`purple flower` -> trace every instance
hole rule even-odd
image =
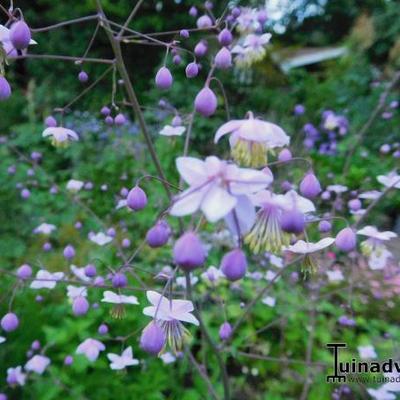
[[[27,264],[22,264],[17,270],[17,275],[20,279],[24,280],[30,278],[32,275],[32,268]]]
[[[64,249],[63,253],[64,257],[68,260],[70,260],[75,257],[76,253],[74,247],[71,245],[67,245]]]
[[[230,30],[226,28],[225,28],[219,33],[218,38],[219,43],[223,46],[228,46],[232,43],[233,39],[233,38],[232,34]]]
[[[145,192],[138,186],[136,186],[132,189],[131,189],[127,197],[127,203],[128,207],[135,211],[138,211],[144,208],[147,204],[147,196]]]
[[[34,372],[40,375],[44,374],[43,373],[51,362],[49,358],[42,355],[34,355],[25,365],[25,370],[30,372]]]
[[[313,172],[308,172],[303,179],[300,184],[300,192],[306,197],[311,199],[316,197],[321,191],[321,187],[319,182]]]
[[[126,287],[126,286],[128,282],[125,274],[121,273],[122,272],[118,272],[114,274],[112,278],[112,283],[113,287],[117,288],[121,288]]]
[[[232,56],[230,51],[225,47],[223,47],[223,48],[219,50],[215,57],[214,61],[216,68],[223,69],[227,69],[231,67],[232,65]]]
[[[159,325],[156,321],[152,321],[143,329],[140,339],[140,347],[146,352],[153,355],[156,355],[160,353],[164,347],[166,343],[166,335],[163,329]]]
[[[23,21],[18,21],[11,26],[9,38],[11,42],[15,49],[22,50],[28,47],[31,41],[31,33],[28,25]]]
[[[221,270],[228,280],[235,281],[244,277],[247,269],[247,261],[246,257],[244,253],[241,249],[235,249],[225,254],[221,262]]]
[[[0,75],[0,101],[2,101],[8,99],[11,95],[11,87],[8,82],[6,78],[4,76]]]
[[[178,239],[174,246],[173,250],[173,254],[174,262],[185,270],[190,271],[200,266],[204,263],[206,256],[205,250],[203,245],[197,235],[193,232],[186,232]]]
[[[73,301],[73,306],[72,304],[73,312],[76,316],[80,316],[84,315],[88,312],[89,308],[89,303],[85,297],[83,296],[77,296]]]
[[[335,241],[336,247],[340,250],[344,251],[345,252],[349,252],[355,249],[357,244],[356,235],[352,229],[348,227],[343,229],[337,234]]]
[[[232,329],[231,325],[227,322],[224,322],[221,326],[219,330],[219,336],[221,340],[225,341],[229,340],[232,334]]]
[[[100,352],[105,350],[105,347],[103,343],[97,340],[90,338],[88,338],[77,347],[76,353],[85,355],[88,360],[92,362],[96,360],[99,356]]]
[[[147,232],[146,237],[146,241],[149,246],[153,248],[161,247],[167,243],[171,234],[171,229],[166,221],[161,220],[157,222],[155,226],[154,226]]]
[[[14,368],[8,368],[7,371],[7,383],[11,386],[17,386],[15,385],[24,386],[25,384],[26,378],[26,374],[22,372],[22,366],[18,366]]]
[[[10,312],[6,314],[5,314],[1,320],[0,325],[3,330],[7,332],[11,332],[16,330],[18,328],[19,324],[19,320],[15,313]]]
[[[214,114],[217,108],[217,98],[214,92],[210,88],[206,86],[196,95],[195,102],[195,110],[202,115],[208,117]]]
[[[165,89],[164,90],[168,89],[172,86],[173,80],[173,79],[172,75],[170,71],[167,67],[163,66],[159,70],[156,75],[155,80],[156,86],[161,89]]]
[[[212,26],[213,24],[212,20],[211,19],[208,15],[204,15],[200,17],[199,17],[196,23],[197,27],[197,28],[202,29],[208,28]]]

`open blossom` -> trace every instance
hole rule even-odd
[[[17,49],[14,48],[14,46],[11,41],[10,36],[10,29],[9,29],[3,25],[0,25],[0,42],[8,58],[9,57],[14,57],[18,55]],[[32,39],[31,39],[29,43],[29,45],[34,45],[38,43]]]
[[[51,224],[43,223],[42,224],[35,228],[33,232],[36,234],[41,234],[48,235],[52,233],[56,228],[56,226]]]
[[[79,141],[79,136],[73,130],[62,127],[49,127],[44,130],[42,134],[43,137],[50,137],[53,146],[58,147],[67,147],[70,141]]]
[[[357,231],[358,236],[359,235],[366,236],[372,239],[374,239],[380,241],[387,241],[392,239],[393,238],[397,237],[397,233],[390,231],[386,231],[380,232],[376,227],[372,226],[365,226],[365,227]]]
[[[187,129],[183,126],[177,126],[165,125],[159,133],[160,135],[165,136],[181,136],[185,131]]]
[[[85,287],[79,287],[71,285],[68,285],[67,288],[67,297],[72,300],[73,300],[78,297],[87,297],[87,288]]]
[[[98,233],[90,235],[89,238],[93,243],[95,243],[100,246],[103,246],[109,243],[113,240],[113,237],[107,235],[103,232],[98,232]]]
[[[78,180],[72,179],[68,181],[66,187],[67,190],[73,193],[77,193],[78,192],[83,188],[84,184],[84,182]]]
[[[49,358],[41,355],[35,355],[26,363],[25,368],[26,371],[34,372],[41,375],[46,369],[50,363],[51,362]]]
[[[90,282],[92,279],[86,275],[85,271],[85,267],[82,267],[80,268],[72,264],[71,263],[70,268],[71,272],[79,279],[85,282]]]
[[[385,186],[386,187],[393,187],[399,189],[400,189],[400,175],[398,175],[394,170],[387,175],[381,175],[377,177],[378,182]]]
[[[21,386],[25,385],[26,378],[27,376],[26,374],[22,372],[22,366],[18,366],[14,368],[8,368],[7,371],[7,383],[11,386],[17,385]]]
[[[132,295],[130,296],[123,295],[115,293],[111,291],[105,291],[103,294],[102,302],[110,303],[115,304],[139,304],[137,297]]]
[[[229,139],[233,158],[239,163],[242,163],[244,166],[259,167],[266,165],[267,161],[267,151],[278,147],[282,147],[288,145],[290,141],[289,136],[279,126],[269,122],[263,121],[254,117],[252,112],[248,112],[248,118],[241,120],[232,120],[222,125],[217,131],[214,140],[215,144],[219,141],[221,137],[227,134],[231,134]]]
[[[52,273],[46,270],[39,270],[36,275],[35,280],[31,281],[30,288],[33,289],[42,289],[40,288],[54,289],[56,285],[57,281],[61,280],[64,276],[64,272],[58,272]]]
[[[217,268],[214,266],[210,266],[206,271],[201,274],[201,278],[205,281],[212,284],[216,284],[220,279],[224,277],[224,275],[221,270]]]
[[[235,165],[222,161],[214,156],[209,156],[204,161],[191,157],[179,157],[176,162],[178,171],[183,179],[191,186],[175,199],[174,203],[170,211],[171,215],[178,216],[182,216],[192,214],[200,208],[209,222],[215,222],[224,217],[235,209],[239,213],[241,208],[245,208],[247,213],[247,207],[249,202],[248,195],[254,193],[267,187],[271,183],[272,178],[262,172],[251,169],[239,168]],[[241,202],[238,200],[242,198]]]
[[[175,354],[181,350],[184,342],[190,335],[186,328],[183,326],[182,322],[187,322],[195,325],[199,325],[199,321],[193,316],[192,311],[194,310],[193,303],[187,300],[171,300],[154,291],[147,291],[147,297],[152,306],[145,307],[143,311],[144,314],[153,318],[165,333],[169,345]]]
[[[331,111],[325,113],[323,124],[324,129],[331,131],[338,130],[339,134],[343,136],[347,133],[348,129],[348,122],[347,118],[341,115],[338,115]]]
[[[120,370],[125,368],[129,366],[138,365],[140,361],[134,358],[133,359],[132,349],[131,345],[123,351],[121,355],[110,353],[107,354],[107,357],[110,361],[110,368],[113,370]]]
[[[97,340],[90,338],[88,338],[77,347],[76,353],[85,355],[88,360],[92,362],[96,360],[99,356],[100,352],[105,350],[105,347],[103,343]]]
[[[289,245],[290,236],[283,231],[281,225],[281,221],[283,213],[295,210],[303,214],[310,213],[315,211],[315,207],[311,200],[309,200],[299,195],[293,190],[290,191],[283,195],[277,195],[267,190],[263,190],[250,197],[253,204],[259,208],[256,218],[256,222],[248,235],[246,236],[245,241],[256,254],[261,251],[280,252],[283,246]]]
[[[366,345],[364,346],[358,346],[357,348],[361,359],[373,359],[377,358],[377,355],[373,346],[371,345]]]

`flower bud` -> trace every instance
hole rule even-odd
[[[292,154],[290,150],[288,149],[282,149],[278,156],[278,160],[282,162],[287,162],[291,160],[292,158]]]
[[[120,126],[124,125],[126,123],[126,119],[124,115],[121,113],[119,113],[114,119],[114,121],[115,125]]]
[[[173,254],[174,262],[186,271],[190,271],[200,266],[204,263],[206,256],[205,250],[203,245],[199,238],[194,232],[186,232],[177,240],[174,246],[173,250]]]
[[[232,63],[232,56],[230,51],[225,47],[223,47],[223,48],[219,50],[215,57],[214,62],[215,62],[215,66],[220,69],[227,69],[231,67]]]
[[[173,58],[173,64],[176,65],[180,65],[182,61],[182,59],[180,55],[178,54],[176,54]]]
[[[239,7],[235,7],[233,8],[231,13],[234,18],[237,18],[241,13],[241,9]]]
[[[290,233],[299,234],[304,231],[305,223],[305,219],[304,214],[296,209],[293,209],[283,213],[281,219],[281,228],[286,232]]]
[[[104,120],[107,125],[113,125],[114,121],[113,117],[109,115],[107,116],[106,116],[105,120]]]
[[[223,46],[229,46],[232,42],[233,39],[232,34],[230,30],[226,28],[225,28],[219,33],[218,38],[219,43]]]
[[[0,75],[0,101],[2,101],[8,99],[11,95],[11,88],[6,78],[5,77]]]
[[[125,274],[118,272],[112,277],[112,283],[113,287],[117,288],[121,288],[126,287],[126,286],[128,282],[126,277]]]
[[[305,197],[310,198],[315,198],[321,191],[321,187],[319,182],[313,172],[308,172],[303,179],[300,184],[300,191]]]
[[[30,278],[32,275],[32,268],[27,264],[22,264],[17,270],[17,274],[18,278],[24,280]]]
[[[108,333],[109,329],[107,325],[103,323],[103,324],[100,325],[98,329],[98,333],[101,335],[106,335]]]
[[[81,71],[78,75],[78,80],[83,83],[87,82],[89,78],[88,74],[84,71]]]
[[[187,78],[193,78],[197,76],[199,72],[199,70],[198,66],[196,62],[192,62],[188,64],[185,70],[185,73]]]
[[[193,17],[196,17],[198,13],[198,11],[196,7],[194,6],[192,6],[189,11],[189,15]]]
[[[27,24],[23,21],[18,21],[11,26],[10,32],[10,36],[9,37],[11,42],[15,49],[22,50],[28,47],[29,44],[31,39],[31,33],[29,28]]]
[[[343,229],[337,234],[335,242],[337,248],[345,252],[349,252],[355,249],[357,241],[356,240],[356,235],[352,229],[348,227]]]
[[[160,327],[156,321],[152,321],[146,326],[142,332],[140,339],[140,347],[146,352],[152,355],[157,355],[161,352],[165,345],[166,341],[166,337],[165,333],[161,327]]]
[[[208,87],[204,87],[197,95],[195,99],[195,110],[199,113],[206,117],[208,117],[214,114],[216,110],[217,106],[217,98],[213,91]]]
[[[180,37],[185,39],[189,38],[190,35],[188,30],[186,29],[182,29],[180,32]]]
[[[196,23],[197,27],[197,28],[202,29],[208,28],[212,26],[213,24],[212,20],[211,19],[208,15],[204,15],[200,17],[199,17]]]
[[[73,311],[73,312],[76,316],[80,316],[84,315],[88,312],[89,308],[89,303],[86,298],[82,296],[79,296],[74,299],[72,307]]]
[[[172,86],[173,80],[172,74],[168,68],[164,66],[160,68],[156,75],[155,80],[156,86],[160,89],[164,89],[164,90],[168,89]]]
[[[85,275],[90,278],[92,278],[96,276],[97,272],[95,265],[91,264],[89,264],[85,267],[84,271]]]
[[[224,341],[229,340],[229,337],[230,339],[232,333],[232,329],[231,325],[227,322],[224,322],[220,327],[219,331],[219,335],[220,339]]]
[[[228,280],[233,281],[239,280],[244,277],[247,269],[247,262],[246,257],[244,253],[241,249],[235,249],[225,254],[221,262],[221,269],[224,274]]]
[[[71,355],[67,355],[64,359],[64,365],[68,366],[72,365],[73,361],[73,357]]]
[[[147,204],[147,196],[145,192],[138,186],[133,187],[128,194],[127,199],[127,204],[129,208],[135,211],[138,211],[144,208]]]
[[[100,111],[100,112],[103,116],[107,116],[110,115],[111,111],[109,107],[105,106],[103,106]]]
[[[206,54],[208,50],[207,42],[201,41],[195,46],[194,50],[194,54],[195,52],[196,57],[204,57]]]
[[[357,211],[361,209],[362,205],[361,201],[357,198],[349,201],[348,204],[349,209],[353,211]]]
[[[64,257],[68,260],[70,260],[75,257],[76,253],[74,247],[71,245],[67,245],[64,249],[63,253]]]
[[[10,312],[6,314],[5,314],[1,320],[0,325],[3,330],[7,332],[11,332],[17,329],[19,325],[19,321],[17,316],[14,313]]]
[[[322,233],[326,233],[330,231],[332,227],[331,223],[329,221],[323,220],[324,221],[320,221],[319,226],[319,231]]]
[[[168,241],[170,236],[171,230],[167,222],[163,221],[159,221],[147,232],[146,237],[146,241],[149,246],[153,248],[161,247],[161,246],[165,245]]]

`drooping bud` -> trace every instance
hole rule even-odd
[[[27,264],[22,264],[17,270],[17,277],[23,280],[30,278],[32,275],[32,268]]]
[[[84,71],[81,71],[78,75],[78,80],[83,83],[87,82],[89,78],[88,74]]]
[[[197,76],[199,72],[199,70],[198,66],[196,62],[192,62],[188,64],[185,70],[185,73],[187,78],[193,78]]]
[[[330,231],[332,227],[331,223],[329,221],[325,220],[321,221],[320,220],[319,227],[319,231],[322,233],[326,233]]]
[[[194,6],[192,6],[189,11],[189,15],[193,17],[196,17],[198,15],[198,11],[196,7]]]
[[[124,125],[126,123],[126,119],[124,115],[121,113],[119,113],[114,119],[114,121],[115,125],[120,126]]]
[[[109,107],[105,106],[103,106],[100,111],[100,112],[103,116],[107,116],[110,115],[111,111]]]
[[[220,69],[227,69],[231,67],[232,63],[232,56],[230,51],[225,47],[223,47],[223,48],[219,50],[215,57],[214,62],[215,62],[215,66]]]
[[[75,251],[74,247],[71,245],[67,245],[64,249],[63,253],[64,257],[68,260],[70,260],[75,257],[76,252]]]
[[[206,256],[205,250],[203,245],[197,235],[193,232],[186,232],[177,240],[174,246],[173,250],[173,254],[174,262],[186,271],[190,271],[200,266],[204,263]]]
[[[195,52],[196,57],[203,57],[207,54],[208,48],[207,43],[203,40],[198,43],[197,44],[194,49],[194,54]]]
[[[179,115],[175,115],[173,119],[172,120],[171,124],[173,127],[177,127],[182,125],[182,119]]]
[[[15,331],[18,327],[19,326],[19,322],[18,318],[15,313],[10,312],[6,314],[5,314],[2,319],[1,318],[0,325],[1,327],[4,331],[9,332]]]
[[[286,149],[281,150],[278,156],[278,160],[282,162],[287,162],[291,160],[292,158],[292,154],[290,150],[285,148]]]
[[[232,34],[230,30],[226,28],[225,28],[219,33],[218,38],[219,43],[223,46],[229,46],[232,42],[233,38]]]
[[[212,26],[213,24],[212,20],[211,19],[208,15],[204,15],[200,17],[199,17],[196,23],[197,27],[197,28],[202,29],[208,28]]]
[[[349,252],[355,249],[357,244],[356,235],[353,230],[349,227],[343,229],[338,233],[336,237],[335,244],[338,249],[343,251],[345,252]]]
[[[180,32],[180,37],[184,38],[185,39],[189,38],[190,35],[188,30],[186,29],[182,29]]]
[[[88,312],[89,308],[89,303],[85,297],[83,296],[79,296],[74,299],[72,307],[73,311],[73,312],[76,316],[80,316],[84,315]]]
[[[165,89],[164,90],[168,89],[172,86],[173,80],[173,79],[172,75],[170,71],[167,67],[163,66],[159,70],[156,75],[155,80],[156,86],[161,89]]]
[[[224,322],[220,327],[219,332],[219,336],[221,340],[225,341],[230,339],[232,333],[232,329],[231,325],[228,322]]]
[[[357,211],[361,209],[362,205],[361,201],[357,198],[349,201],[348,204],[349,209],[353,211]]]
[[[121,288],[126,287],[126,286],[128,282],[126,277],[125,274],[121,273],[122,272],[118,272],[114,274],[112,278],[112,284],[114,288]]]
[[[108,333],[109,329],[107,325],[103,323],[103,324],[100,325],[98,329],[98,333],[101,335],[106,335]]]
[[[164,331],[158,324],[156,321],[152,321],[146,326],[142,332],[140,339],[140,347],[146,352],[152,355],[157,355],[161,352],[164,347],[166,343],[166,335]]]
[[[30,42],[31,38],[31,33],[28,25],[23,21],[18,21],[12,25],[10,31],[10,35],[9,37],[12,44],[16,49],[21,50],[27,48]]]
[[[296,209],[293,209],[283,213],[281,219],[281,229],[289,233],[299,234],[304,231],[305,223],[305,217],[303,213]]]
[[[106,124],[110,126],[113,125],[114,121],[114,118],[112,116],[108,115],[109,116],[106,116],[105,120],[104,120]]]
[[[138,186],[136,186],[130,190],[127,197],[127,204],[129,208],[135,211],[138,211],[144,208],[147,204],[147,196],[145,192]]]
[[[241,11],[239,7],[235,7],[233,8],[231,13],[234,18],[237,18],[241,13]]]
[[[161,247],[167,243],[169,239],[171,232],[170,227],[166,221],[159,221],[147,232],[146,237],[146,241],[149,246],[153,248]]]
[[[241,249],[235,249],[225,254],[221,262],[221,269],[224,274],[228,280],[233,281],[239,280],[244,277],[247,269],[247,261],[246,257],[244,253]]]
[[[303,179],[300,184],[300,191],[305,197],[310,198],[315,198],[321,191],[321,187],[319,182],[314,173],[310,171],[310,172],[307,173]]]
[[[85,275],[90,278],[92,278],[96,276],[97,272],[95,265],[91,264],[87,264],[84,270]]]
[[[2,101],[8,99],[11,95],[11,87],[8,82],[6,78],[4,76],[0,76],[0,101]]]
[[[208,87],[204,87],[197,95],[195,99],[195,110],[204,116],[208,117],[214,114],[216,110],[217,106],[217,98],[214,92]]]

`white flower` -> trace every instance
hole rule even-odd
[[[127,200],[125,199],[120,199],[117,204],[116,208],[117,210],[123,208],[127,207]]]
[[[270,264],[280,269],[284,267],[284,263],[282,258],[272,254],[269,257]]]
[[[178,216],[183,216],[191,214],[201,209],[208,221],[215,222],[229,214],[232,210],[236,209],[239,213],[239,209],[246,206],[239,201],[240,196],[247,199],[247,195],[254,193],[268,186],[271,182],[272,178],[259,171],[245,168],[239,168],[235,165],[219,160],[216,156],[206,157],[205,161],[190,157],[180,157],[176,159],[177,168],[182,178],[191,186],[176,198],[170,211],[171,215]]]
[[[100,352],[105,350],[105,347],[103,343],[97,340],[90,338],[88,338],[77,347],[76,353],[85,355],[88,360],[92,362],[96,360],[97,360],[98,356],[99,356]]]
[[[386,187],[394,187],[398,189],[400,189],[400,175],[398,175],[394,170],[387,175],[381,175],[377,177],[378,182],[382,184]]]
[[[382,194],[382,192],[375,190],[371,190],[373,191],[368,191],[360,194],[358,197],[361,199],[375,200],[375,199],[379,198]]]
[[[105,291],[103,294],[102,302],[110,303],[115,304],[139,304],[137,297],[133,296],[129,296],[117,294],[111,291]]]
[[[79,279],[85,282],[90,282],[92,279],[85,274],[85,269],[84,267],[80,268],[72,264],[70,267],[71,272]]]
[[[90,235],[89,239],[93,242],[99,245],[99,246],[103,246],[109,243],[113,240],[113,237],[109,236],[102,232],[98,232],[97,234]]]
[[[369,267],[373,270],[380,270],[385,268],[389,259],[393,256],[391,252],[384,246],[379,246],[373,250],[370,255],[368,262]]]
[[[268,281],[276,281],[280,278],[277,278],[278,274],[279,273],[269,270],[267,272],[266,270],[265,279]]]
[[[348,191],[348,187],[343,185],[337,184],[333,185],[329,185],[327,188],[328,191],[338,193],[343,193],[347,191]]]
[[[48,235],[52,233],[56,228],[56,226],[51,224],[43,223],[42,224],[35,228],[33,232],[36,234],[41,234]]]
[[[276,299],[272,297],[268,296],[266,296],[266,297],[262,299],[262,303],[270,307],[274,307],[276,303]]]
[[[376,359],[377,357],[377,355],[373,346],[371,345],[367,345],[365,346],[358,346],[357,348],[361,359]]]
[[[161,358],[164,364],[170,364],[176,361],[176,357],[170,352],[165,352],[158,357]]]
[[[224,275],[221,271],[214,266],[210,266],[205,272],[201,274],[201,278],[207,282],[211,283],[215,283],[214,284],[221,279]]]
[[[84,182],[78,180],[72,179],[67,182],[66,189],[71,192],[76,193],[80,191],[84,185]]]
[[[133,358],[132,349],[131,345],[123,351],[121,355],[110,353],[107,354],[107,357],[110,361],[110,368],[113,370],[120,370],[125,368],[129,366],[138,365],[139,361],[138,360]]]
[[[78,297],[87,297],[87,288],[85,287],[79,287],[71,285],[68,285],[67,288],[67,297],[72,300],[73,300]]]
[[[376,400],[396,400],[396,395],[387,391],[382,387],[381,387],[377,389],[368,388],[367,391],[370,396]]]
[[[143,311],[144,314],[153,318],[157,320],[166,321],[179,321],[191,323],[198,326],[199,322],[191,313],[194,309],[192,302],[187,300],[170,300],[165,297],[154,291],[147,291],[147,297],[152,306],[145,307]]]
[[[339,282],[344,280],[344,277],[342,271],[338,269],[337,269],[330,271],[326,271],[327,276],[329,281],[332,282]]]
[[[41,375],[45,371],[47,367],[50,363],[51,362],[49,358],[41,355],[35,355],[26,363],[25,368],[26,371],[35,372]]]
[[[183,126],[178,126],[174,127],[174,126],[167,125],[163,127],[163,128],[159,133],[160,135],[167,136],[180,136],[185,132],[186,128]]]
[[[176,281],[177,286],[179,286],[183,288],[186,288],[186,277],[178,277],[177,276]],[[198,277],[194,276],[195,275],[190,274],[190,281],[192,286],[194,286],[198,281],[199,280]]]
[[[67,146],[70,141],[78,141],[79,137],[75,131],[62,127],[49,127],[44,130],[42,134],[43,137],[50,137],[53,145],[57,147],[63,147]]]
[[[8,368],[7,371],[7,382],[12,382],[11,385],[17,384],[21,386],[25,385],[26,378],[26,374],[22,372],[22,366],[18,366],[14,368]]]
[[[6,340],[7,339],[1,336],[0,337],[0,344],[5,342]]]
[[[64,276],[64,272],[59,272],[51,273],[46,270],[39,270],[36,275],[36,279],[31,282],[30,287],[32,289],[42,289],[40,288],[54,289],[56,285],[57,281],[61,280]]]
[[[326,248],[330,246],[335,242],[334,238],[327,237],[322,239],[316,243],[306,242],[302,240],[297,241],[294,245],[291,245],[284,248],[284,250],[289,251],[293,253],[307,255],[305,254],[310,254],[321,250]]]
[[[358,230],[356,234],[366,236],[370,238],[382,241],[386,241],[391,239],[397,237],[396,233],[391,231],[387,231],[379,232],[376,227],[372,226],[366,226],[360,230]]]

